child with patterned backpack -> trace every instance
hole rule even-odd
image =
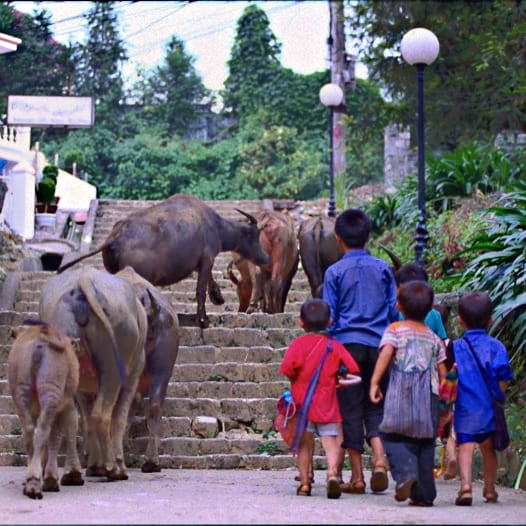
[[[371,379],[370,398],[373,403],[379,403],[384,397],[380,387],[380,381],[389,368],[389,382],[385,397],[383,418],[379,428],[381,438],[384,444],[392,475],[396,483],[394,499],[400,502],[410,499],[409,504],[419,506],[432,506],[436,495],[434,468],[435,439],[438,421],[438,391],[439,383],[446,373],[446,354],[442,340],[426,326],[425,319],[432,307],[434,295],[430,285],[422,281],[409,281],[399,286],[397,304],[405,319],[390,324],[385,331],[380,344],[380,354]]]

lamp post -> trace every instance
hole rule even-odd
[[[424,68],[434,62],[439,52],[439,42],[434,33],[424,28],[415,28],[405,34],[401,42],[401,52],[404,59],[408,64],[416,67],[417,75],[418,99],[418,200],[419,218],[417,223],[415,239],[415,259],[419,265],[423,266],[423,252],[427,245],[428,233],[426,227],[425,188],[424,121]]]
[[[333,145],[334,123],[333,125],[334,108],[338,107],[342,104],[344,95],[342,90],[338,84],[333,83],[329,83],[320,88],[319,97],[323,105],[329,108],[329,130],[330,134],[329,153],[330,178],[329,181],[329,194],[328,217],[335,217],[336,213],[334,178],[334,162]]]

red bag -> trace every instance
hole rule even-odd
[[[286,444],[290,447],[292,444],[296,428],[297,416],[287,417],[279,411],[273,421],[274,429],[279,432],[282,438]]]
[[[286,390],[279,399],[277,405],[277,414],[273,422],[274,429],[280,433],[286,444],[290,447],[292,444],[295,433],[297,421],[297,411],[296,405],[292,399],[290,391]]]

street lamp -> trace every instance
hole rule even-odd
[[[319,97],[323,105],[329,108],[329,121],[330,143],[329,149],[330,169],[330,185],[329,194],[328,217],[335,217],[336,213],[334,179],[333,133],[333,123],[334,109],[342,104],[344,95],[342,90],[338,84],[333,83],[329,83],[320,88]]]
[[[427,245],[428,234],[426,227],[425,192],[425,170],[424,135],[424,68],[434,62],[439,53],[439,41],[434,33],[424,28],[415,28],[405,34],[401,42],[401,52],[404,59],[408,64],[416,67],[417,73],[418,99],[418,201],[419,217],[416,229],[415,242],[415,250],[416,262],[423,267],[423,252]]]

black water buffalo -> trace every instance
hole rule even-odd
[[[101,251],[105,268],[111,273],[115,273],[127,266],[131,266],[140,275],[154,285],[163,286],[178,282],[190,276],[194,270],[198,273],[196,292],[197,302],[197,323],[204,328],[210,325],[205,308],[206,291],[208,287],[210,299],[218,305],[224,302],[218,286],[212,278],[212,270],[216,255],[223,251],[235,251],[252,262],[259,265],[268,263],[269,259],[259,243],[259,233],[256,219],[248,213],[237,210],[249,219],[248,225],[225,219],[202,201],[189,195],[177,194],[157,204],[131,214],[123,220],[117,222],[105,242],[99,248],[72,261],[60,268],[59,272],[92,255]]]
[[[334,233],[334,226],[335,220],[331,218],[319,216],[315,216],[303,220],[299,228],[298,235],[300,256],[303,268],[308,280],[313,298],[322,298],[322,288],[324,275],[327,268],[338,260],[343,254],[342,249],[338,246]]]
[[[311,294],[313,298],[321,298],[324,275],[328,267],[337,261],[343,255],[343,251],[337,242],[334,233],[335,218],[316,216],[305,219],[300,225],[298,235],[300,256],[304,272],[307,276],[311,290]],[[396,271],[401,265],[401,261],[392,251],[382,244],[378,244],[379,247],[386,252],[392,262],[393,271]]]

